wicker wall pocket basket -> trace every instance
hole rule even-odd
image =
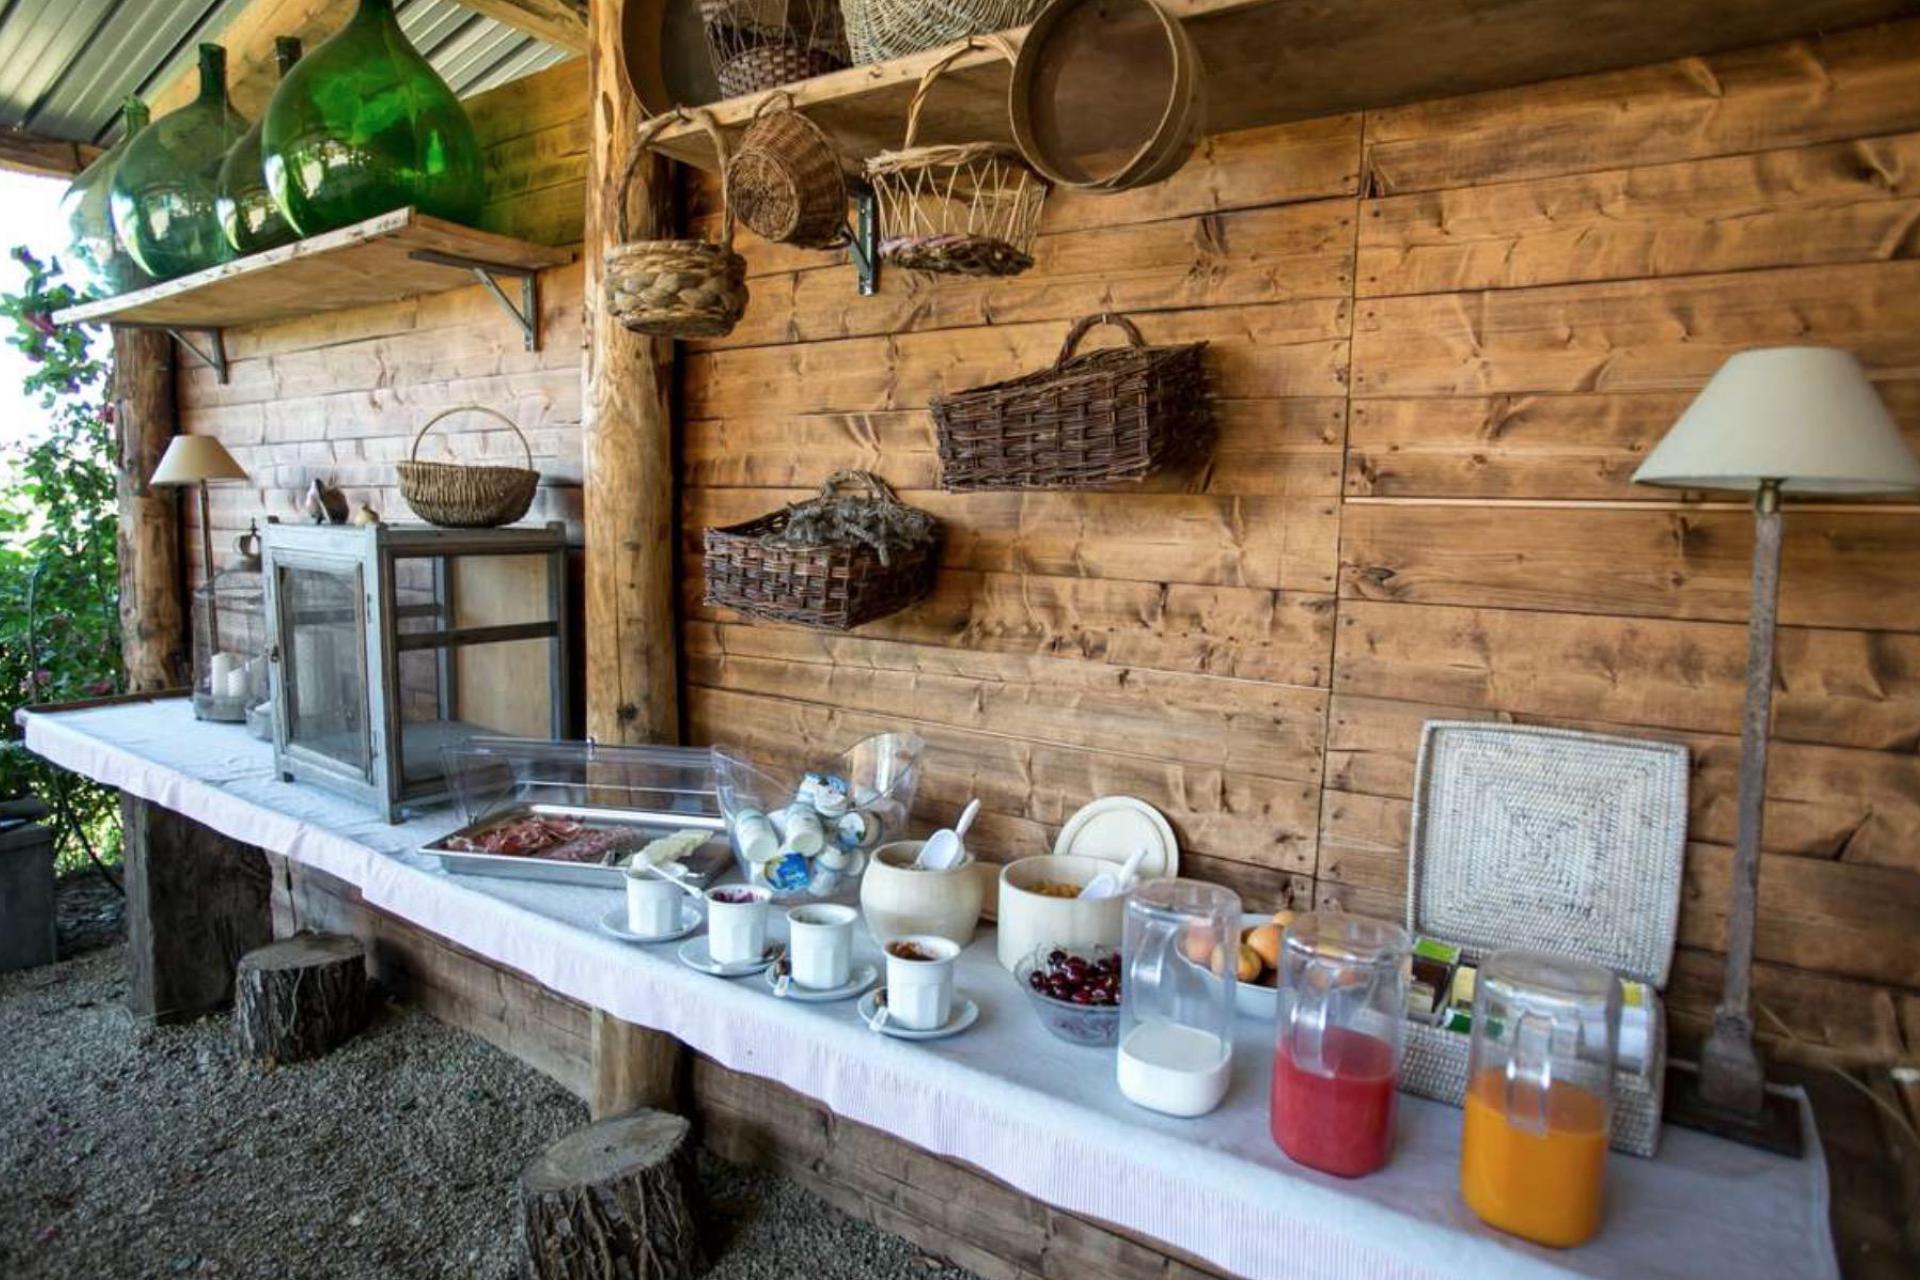
[[[1210,385],[1204,361],[1205,342],[1148,347],[1136,326],[1124,316],[1100,312],[1073,325],[1053,366],[1024,376],[935,398],[931,403],[945,487],[950,490],[977,490],[1092,487],[1142,479],[1163,465],[1203,453],[1214,435]],[[1076,354],[1078,345],[1091,329],[1104,323],[1123,329],[1131,345]]]
[[[932,591],[941,537],[938,522],[928,513],[902,504],[883,480],[865,471],[840,471],[828,478],[819,497],[744,523],[704,531],[706,602],[760,618],[844,631],[903,609]],[[864,485],[868,495],[842,495],[842,484]]]
[[[984,276],[1016,275],[1032,266],[1031,251],[1048,191],[1048,183],[1028,166],[1016,148],[995,141],[916,146],[924,105],[936,81],[957,59],[976,47],[994,48],[1011,62],[1018,54],[1000,36],[984,36],[957,47],[928,67],[910,103],[903,148],[871,157],[865,172],[877,198],[882,258],[899,267],[936,273]]]
[[[432,525],[455,528],[487,528],[510,524],[522,518],[530,508],[540,476],[532,467],[531,448],[519,427],[505,415],[479,404],[449,408],[430,419],[416,436],[409,459],[397,464],[400,493],[415,514]],[[444,419],[462,413],[486,414],[505,424],[519,440],[527,455],[528,467],[466,465],[418,460],[419,445],[429,431]]]
[[[848,66],[849,53],[837,0],[700,0],[699,9],[714,69],[723,97],[737,97],[815,77]]]
[[[863,64],[900,57],[970,36],[997,32],[1026,25],[1044,5],[1045,0],[840,0],[853,62]]]
[[[737,218],[766,240],[808,248],[831,249],[846,241],[848,189],[839,154],[821,129],[794,108],[792,94],[778,89],[762,100],[726,169],[726,181]]]
[[[723,181],[722,234],[718,244],[698,239],[631,241],[628,193],[649,144],[668,123],[693,119],[711,136],[723,171],[729,154],[724,138],[710,113],[700,108],[689,112],[678,108],[648,120],[637,133],[622,179],[623,198],[618,218],[618,243],[605,254],[605,301],[610,314],[631,331],[660,337],[701,338],[725,336],[736,325],[747,305],[746,262],[733,248],[735,221],[730,192]]]

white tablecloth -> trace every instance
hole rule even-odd
[[[1457,1194],[1459,1111],[1403,1096],[1397,1152],[1387,1170],[1353,1182],[1326,1177],[1289,1163],[1267,1132],[1268,1029],[1242,1019],[1232,1091],[1221,1110],[1198,1120],[1176,1120],[1130,1106],[1114,1087],[1112,1052],[1067,1045],[1046,1034],[995,957],[989,929],[962,955],[957,984],[983,1011],[973,1030],[945,1041],[912,1044],[867,1033],[849,1003],[820,1006],[774,1000],[759,978],[730,982],[694,973],[674,961],[674,944],[634,948],[598,933],[595,922],[622,899],[616,892],[447,874],[415,848],[458,824],[450,810],[395,827],[318,789],[278,782],[267,749],[237,727],[196,722],[184,701],[131,704],[26,718],[27,745],[54,762],[359,885],[368,902],[627,1021],[663,1030],[729,1067],[785,1083],[848,1117],[977,1166],[1047,1203],[1146,1233],[1247,1277],[1633,1277],[1836,1277],[1825,1165],[1808,1115],[1808,1156],[1797,1163],[1670,1127],[1656,1160],[1613,1157],[1606,1225],[1594,1242],[1569,1252],[1536,1248],[1478,1225]],[[878,950],[862,935],[858,956],[877,961]]]

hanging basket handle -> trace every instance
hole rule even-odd
[[[1074,324],[1066,338],[1056,364],[1056,368],[1063,366],[1075,356],[1079,343],[1093,329],[1101,325],[1109,325],[1121,329],[1126,335],[1132,348],[1143,348],[1147,345],[1136,325],[1123,314],[1111,312],[1103,312],[1085,317]]]
[[[999,53],[1010,65],[1017,61],[1019,50],[1013,42],[1001,33],[969,37],[965,42],[955,46],[929,66],[921,79],[910,104],[902,150],[908,150],[915,146],[924,105],[936,80],[958,59],[978,48],[985,48]]]
[[[418,461],[418,451],[424,438],[433,427],[448,417],[463,413],[478,413],[488,415],[505,424],[514,434],[521,444],[526,455],[526,470],[534,470],[530,444],[518,425],[508,416],[487,406],[476,404],[467,404],[446,409],[429,419],[416,435],[409,456],[409,461]]]
[[[757,121],[779,101],[783,99],[787,110],[797,110],[797,100],[791,91],[783,87],[777,87],[767,92],[756,105],[751,115],[752,120]]]
[[[838,496],[838,489],[842,484],[865,485],[875,500],[895,506],[902,505],[893,490],[883,479],[868,471],[852,469],[844,469],[833,472],[821,486],[820,499],[825,500]]]
[[[721,249],[732,251],[735,231],[731,181],[728,171],[729,152],[724,135],[712,114],[704,108],[687,109],[678,106],[644,121],[635,135],[622,173],[617,228],[617,244],[631,243],[630,195],[640,164],[654,139],[671,124],[691,121],[700,125],[712,141],[717,162],[723,175],[723,213]]]

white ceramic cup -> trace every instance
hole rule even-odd
[[[712,888],[706,892],[710,956],[717,964],[728,965],[759,961],[764,954],[771,893],[763,887],[729,884]]]
[[[628,870],[625,881],[628,930],[634,934],[646,936],[660,936],[674,931],[680,925],[681,913],[680,900],[686,895],[680,887],[649,872]]]
[[[910,935],[893,940],[885,946],[887,972],[884,1017],[876,1022],[892,1021],[908,1029],[926,1031],[944,1026],[950,1020],[953,996],[955,960],[962,948],[950,939],[933,935]],[[912,958],[898,953],[912,948],[928,958]]]
[[[845,986],[850,978],[853,926],[860,913],[850,906],[830,904],[808,904],[791,909],[787,914],[789,929],[789,953],[792,981],[800,987],[818,990],[830,990]]]

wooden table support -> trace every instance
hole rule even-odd
[[[117,487],[119,531],[121,645],[128,691],[150,692],[182,685],[188,670],[184,567],[181,551],[177,489],[154,489],[148,481],[176,430],[174,350],[169,336],[157,330],[115,328],[113,397],[118,453]]]
[[[589,1110],[595,1120],[647,1108],[678,1111],[683,1107],[687,1059],[684,1047],[673,1036],[626,1022],[598,1009],[591,1011],[591,1068]]]

